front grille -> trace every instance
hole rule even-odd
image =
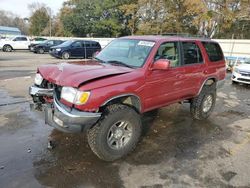
[[[41,88],[52,89],[53,88],[53,84],[48,81],[44,79],[41,84],[40,86]]]
[[[250,83],[250,79],[238,78],[237,80],[241,81],[248,82]]]
[[[243,73],[241,73],[241,75],[246,77],[250,77],[250,72],[249,74]]]

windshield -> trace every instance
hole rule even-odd
[[[137,40],[125,39],[117,39],[115,40],[114,40],[97,55],[96,58],[97,59],[103,62],[112,63],[114,63],[126,65],[132,67],[141,67],[143,66],[145,61],[149,54],[155,43],[156,42],[148,41]]]
[[[75,41],[73,40],[70,40],[66,41],[61,44],[60,45],[60,46],[64,46],[65,47],[70,45]]]
[[[236,66],[246,64],[250,64],[250,58],[246,58],[248,59],[240,60],[236,61]]]
[[[44,40],[46,41],[41,41],[40,44],[45,44],[49,42],[51,40]]]
[[[246,60],[242,63],[245,64],[250,64],[250,58],[249,58],[245,59]]]

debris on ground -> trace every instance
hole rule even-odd
[[[50,150],[55,148],[55,143],[53,141],[49,141],[47,147],[47,149],[51,149]]]

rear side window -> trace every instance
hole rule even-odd
[[[16,41],[27,41],[27,38],[25,37],[17,37],[13,40]]]
[[[207,53],[210,61],[213,62],[214,62],[218,61],[223,60],[223,53],[219,45],[219,44],[211,42],[202,42],[204,47],[205,47]]]
[[[48,41],[47,44],[52,45],[54,44],[54,41]]]
[[[27,41],[27,38],[25,37],[20,37],[20,41]]]
[[[58,45],[62,43],[62,41],[58,40],[60,41],[54,41],[55,45]]]
[[[182,42],[183,51],[184,65],[193,64],[201,63],[203,62],[203,58],[201,52],[199,48],[195,42]]]

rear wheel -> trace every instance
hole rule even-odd
[[[142,128],[140,115],[133,109],[125,105],[117,104],[113,104],[115,105],[108,106],[105,110],[104,114],[97,124],[92,128],[88,132],[88,142],[93,152],[101,159],[107,161],[112,161],[120,158],[124,156],[134,149],[139,140],[141,133]]]
[[[8,52],[10,52],[14,49],[9,45],[4,45],[3,50],[3,51]]]
[[[70,57],[70,56],[69,52],[63,52],[62,57],[64,59],[69,59]]]
[[[190,107],[191,114],[194,119],[201,120],[208,118],[212,112],[214,108],[216,100],[216,85],[215,83],[211,85],[207,85],[203,86],[202,90],[198,96],[193,99],[192,99]]]

